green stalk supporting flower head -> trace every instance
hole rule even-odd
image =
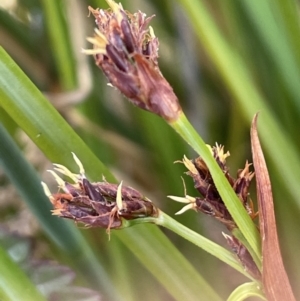
[[[116,88],[129,99],[131,103],[145,110],[149,111],[158,115],[170,122],[178,119],[180,114],[181,110],[178,100],[171,86],[162,75],[158,66],[158,49],[159,43],[151,27],[147,27],[153,16],[146,18],[146,15],[140,11],[136,13],[132,14],[123,10],[122,4],[117,4],[110,0],[106,0],[111,9],[107,10],[88,8],[95,18],[97,26],[94,37],[87,40],[94,45],[94,49],[87,50],[83,50],[84,53],[94,55],[96,64],[104,73],[112,86]]]

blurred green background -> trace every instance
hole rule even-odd
[[[124,8],[131,12],[141,10],[149,16],[156,15],[151,24],[160,42],[159,61],[162,72],[172,85],[188,118],[208,144],[222,143],[231,155],[228,161],[232,176],[244,166],[246,159],[251,162],[250,141],[250,123],[254,114],[260,110],[259,130],[272,182],[280,240],[285,264],[296,294],[300,299],[300,265],[298,257],[300,243],[299,194],[300,166],[299,162],[300,144],[300,48],[299,1],[289,0],[226,0],[180,0],[174,1],[148,0],[128,1],[121,1]],[[0,44],[92,151],[117,178],[141,191],[170,216],[183,207],[167,199],[166,195],[184,195],[184,190],[181,177],[185,170],[182,164],[173,164],[185,155],[192,157],[197,156],[164,121],[129,104],[119,93],[109,86],[101,71],[94,65],[93,58],[80,53],[82,48],[90,48],[85,37],[93,35],[94,19],[88,16],[88,6],[107,8],[105,1],[88,0],[28,0],[22,1],[2,0],[0,12]],[[107,300],[179,300],[162,284],[158,276],[149,273],[128,248],[113,237],[109,241],[104,229],[79,230],[85,242],[77,240],[77,244],[86,243],[105,271],[107,282],[97,274],[90,276],[83,268],[76,270],[76,284],[98,291]],[[28,249],[23,250],[31,259],[50,260],[76,269],[76,258],[70,258],[71,253],[54,241],[60,225],[50,236],[46,224],[54,225],[59,218],[50,216],[44,225],[34,208],[39,204],[37,199],[28,207],[12,186],[22,190],[27,184],[12,185],[7,176],[10,172],[18,174],[18,167],[3,158],[5,169],[1,170],[0,225],[2,244],[6,249],[26,237]],[[246,280],[242,276],[176,235],[166,231],[167,235],[177,248],[223,299],[239,284]],[[8,132],[31,165],[55,192],[55,183],[45,171],[52,165],[1,106],[0,102],[0,118],[4,131]],[[192,211],[175,218],[199,233],[225,246],[222,232],[226,230],[212,219]],[[188,195],[196,196],[190,180],[184,176]],[[19,233],[13,244],[7,243],[13,233]],[[46,125],[55,132],[60,130],[56,123]],[[31,115],[43,119],[44,112],[36,111]],[[253,184],[251,198],[255,201],[255,188]],[[30,179],[25,168],[21,176]],[[12,81],[11,91],[19,91]],[[71,223],[66,223],[72,231],[77,231]],[[198,300],[208,300],[201,296],[200,285]],[[30,101],[26,107],[30,112]],[[103,177],[99,173],[98,182]],[[32,198],[39,198],[33,193]]]

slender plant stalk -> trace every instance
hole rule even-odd
[[[168,229],[182,237],[201,248],[212,255],[216,257],[230,266],[247,277],[253,280],[253,278],[249,275],[238,261],[235,255],[221,246],[208,239],[186,227],[169,216],[165,213],[161,212],[158,219],[155,223],[164,227]]]
[[[149,217],[141,218],[133,220],[125,221],[124,219],[123,225],[125,228],[131,226],[139,224],[149,223],[153,223],[160,226],[164,227],[177,234],[183,238],[201,248],[207,252],[230,266],[250,279],[254,280],[245,270],[242,266],[238,261],[236,256],[231,252],[219,245],[190,229],[178,222],[174,219],[165,213],[160,210],[158,217]]]

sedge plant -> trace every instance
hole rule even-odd
[[[204,213],[215,218],[226,227],[230,234],[223,234],[230,250],[219,245],[186,227],[160,209],[155,200],[151,200],[136,189],[118,181],[84,144],[73,131],[12,61],[3,49],[1,50],[2,70],[7,76],[1,83],[1,106],[6,112],[31,138],[54,164],[54,171],[50,171],[58,184],[59,192],[53,193],[44,182],[42,186],[53,207],[53,214],[82,224],[88,228],[98,227],[106,229],[109,236],[116,232],[118,239],[136,254],[136,255],[161,282],[171,295],[177,300],[196,299],[197,294],[196,279],[202,283],[204,290],[198,289],[211,300],[220,300],[219,296],[207,282],[181,257],[177,264],[184,274],[177,273],[175,279],[167,280],[168,270],[161,278],[158,274],[162,268],[161,261],[151,260],[151,252],[157,253],[157,257],[165,255],[167,250],[176,253],[174,246],[168,245],[157,228],[142,228],[139,224],[154,224],[168,229],[206,251],[247,277],[251,281],[238,286],[230,295],[227,300],[241,300],[251,296],[272,300],[282,300],[283,296],[289,300],[295,300],[282,261],[278,243],[274,218],[271,219],[273,207],[266,208],[264,203],[273,204],[268,175],[259,143],[255,119],[251,131],[252,151],[257,182],[257,190],[259,205],[257,213],[249,196],[249,185],[254,176],[248,161],[235,177],[231,176],[225,160],[229,155],[222,146],[207,146],[193,127],[186,116],[171,86],[163,76],[158,65],[158,40],[149,24],[153,16],[148,18],[140,11],[132,14],[123,9],[122,5],[106,0],[110,8],[106,10],[89,8],[96,22],[95,36],[87,39],[93,45],[93,49],[84,49],[84,54],[93,55],[96,64],[102,71],[111,85],[118,90],[137,107],[157,115],[169,125],[194,149],[198,157],[192,160],[184,156],[181,162],[187,169],[187,173],[193,180],[195,192],[186,192],[184,196],[168,196],[172,200],[184,203],[185,207],[177,213],[181,214],[190,209]],[[16,92],[8,88],[11,81],[15,83],[23,79]],[[125,229],[138,224],[142,231],[126,232]],[[268,261],[268,254],[272,248],[276,250],[275,257]],[[30,101],[30,108],[20,99],[22,91],[22,96]],[[40,110],[47,112],[46,117],[34,113]],[[57,129],[48,129],[45,124],[55,124]],[[254,220],[258,217],[260,221],[259,230]],[[164,246],[161,251],[154,244],[160,244]],[[271,265],[274,261],[278,263],[275,270]],[[172,259],[167,262],[167,266],[172,265]],[[181,287],[174,288],[182,280]],[[184,275],[191,277],[184,280]]]

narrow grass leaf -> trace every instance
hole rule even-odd
[[[57,1],[53,1],[43,0],[42,4],[44,8],[46,24],[52,47],[52,52],[54,56],[59,78],[62,88],[68,90],[76,88],[75,63],[72,51],[68,29],[62,7],[64,3],[61,0]]]

